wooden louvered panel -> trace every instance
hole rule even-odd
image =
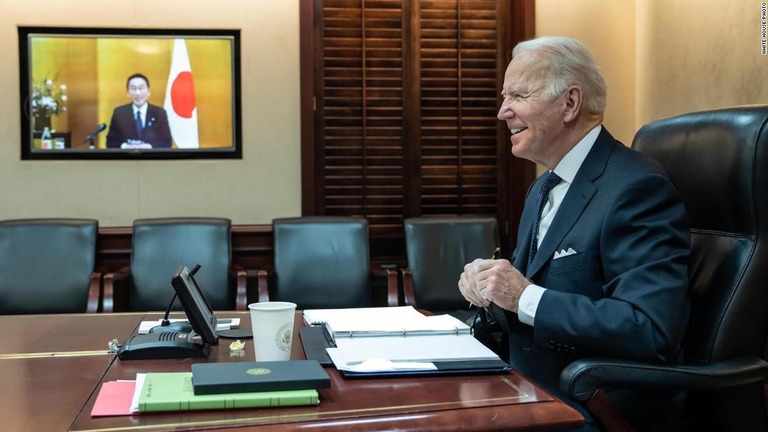
[[[497,214],[498,172],[496,107],[497,103],[497,21],[495,0],[453,1],[421,1],[421,181],[422,187],[421,200],[422,214]]]
[[[324,2],[323,12],[324,138],[324,206],[326,214],[364,216],[368,218],[372,233],[398,225],[403,213],[403,126],[401,1],[378,0],[336,0]]]
[[[434,214],[479,214],[496,216],[503,232],[502,246],[508,247],[514,239],[519,206],[534,173],[533,164],[523,165],[510,159],[507,133],[496,117],[502,78],[514,42],[533,36],[533,0],[300,0],[301,29],[302,171],[302,214],[361,215],[369,220],[372,256],[385,260],[403,258],[403,218]]]

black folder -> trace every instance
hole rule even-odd
[[[505,373],[510,372],[510,367],[504,360],[465,360],[433,362],[437,370],[406,370],[365,372],[341,371],[342,376],[352,378],[398,376],[418,376],[441,375],[459,374],[463,375],[474,374]],[[325,366],[333,366],[333,363],[327,353],[326,348],[332,347],[332,343],[327,337],[321,326],[299,327],[299,333],[307,360],[315,360]]]
[[[317,362],[310,360],[288,360],[281,361],[239,362],[207,363],[196,363],[191,365],[193,387],[195,395],[292,390],[325,388],[330,387],[330,378],[325,371]]]
[[[311,326],[309,327],[299,327],[299,334],[306,358],[309,360],[314,360],[323,366],[333,366],[333,363],[327,353],[326,348],[331,347],[331,343],[327,338],[321,326]]]
[[[487,374],[508,373],[511,367],[505,362],[501,360],[464,360],[462,361],[455,361],[433,362],[437,369],[431,370],[405,370],[383,371],[368,372],[340,371],[344,377],[353,378],[380,377],[426,376],[437,375],[460,375]]]

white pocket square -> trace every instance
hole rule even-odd
[[[577,252],[573,249],[569,247],[567,250],[563,249],[558,252],[557,250],[554,255],[553,260],[555,260],[568,256],[577,254]]]

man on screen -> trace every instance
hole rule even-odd
[[[158,148],[170,148],[173,143],[166,112],[162,107],[149,104],[148,99],[150,95],[150,86],[148,78],[142,74],[137,73],[130,76],[127,81],[127,86],[128,95],[132,102],[115,108],[111,120],[107,137],[107,148],[139,149]]]

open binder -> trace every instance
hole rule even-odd
[[[377,337],[392,336],[425,336],[470,334],[470,326],[450,315],[423,315],[411,306],[398,307],[331,309],[304,310],[304,319],[310,324],[324,324],[333,338]]]
[[[311,326],[300,329],[300,336],[308,358],[316,360],[325,365],[333,364],[346,376],[395,376],[408,375],[505,372],[510,367],[494,353],[471,335],[469,326],[450,315],[425,316],[410,306],[395,307],[304,310],[304,320]]]

